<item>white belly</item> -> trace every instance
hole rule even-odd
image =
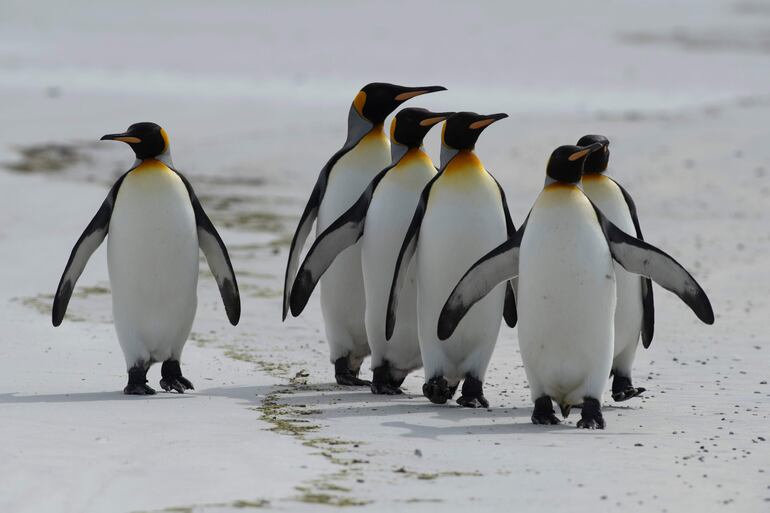
[[[364,320],[365,308],[365,296],[362,275],[360,242],[339,254],[320,280],[322,313],[324,317],[327,337],[331,351],[330,357],[332,361],[344,356],[352,355],[354,359],[362,359],[369,351]],[[319,234],[342,214],[355,202],[377,173],[390,164],[390,150],[388,142],[383,133],[375,133],[367,136],[352,150],[340,159],[331,172],[324,197],[318,212],[317,230]]]
[[[546,188],[533,207],[520,247],[518,303],[519,337],[522,357],[534,400],[546,393],[561,404],[579,404],[586,395],[600,399],[609,375],[613,349],[613,317],[616,299],[614,270],[608,246],[591,206],[579,189],[559,185]]]
[[[498,335],[504,303],[504,285],[500,285],[471,309],[450,338],[440,342],[437,337],[438,317],[443,306],[454,287],[465,273],[478,259],[507,239],[507,233],[500,195],[496,184],[486,172],[482,174],[449,175],[445,172],[433,185],[420,232],[416,256],[418,291],[418,319],[421,347],[426,378],[442,375],[453,385],[469,371],[482,381]]]
[[[129,367],[138,360],[163,361],[172,357],[178,357],[190,331],[196,310],[199,255],[195,217],[185,186],[175,173],[159,165],[145,165],[133,171],[125,178],[120,188],[109,227],[108,246],[108,262],[113,301],[113,314],[117,333]]]
[[[380,183],[370,204],[367,215],[364,234],[361,243],[363,278],[366,297],[366,328],[368,341],[372,352],[372,368],[377,367],[387,360],[395,369],[407,372],[420,367],[422,363],[417,332],[415,266],[411,265],[400,292],[396,326],[390,341],[385,340],[385,324],[388,299],[397,258],[423,188],[436,172],[427,156],[415,158],[408,154],[398,166],[390,171]]]
[[[616,356],[628,348],[635,348],[638,343],[642,323],[643,313],[641,285],[642,278],[635,274],[629,273],[618,264],[614,262],[617,284],[617,304],[615,316],[615,338],[614,355]],[[584,190],[587,196],[597,205],[607,218],[622,230],[631,235],[636,235],[634,224],[622,193],[614,182],[602,175],[584,179]]]

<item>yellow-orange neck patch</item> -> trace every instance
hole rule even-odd
[[[432,166],[433,164],[430,158],[422,149],[418,148],[412,148],[403,156],[399,163],[398,167],[412,165],[417,163],[421,163],[427,166]]]
[[[467,150],[463,150],[456,155],[449,163],[444,170],[444,174],[453,174],[471,172],[481,172],[485,170],[480,160],[473,151]]]
[[[156,159],[149,158],[142,161],[134,170],[134,172],[155,172],[159,171],[168,172],[172,171],[162,162]]]

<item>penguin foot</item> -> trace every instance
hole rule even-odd
[[[335,361],[334,365],[335,367],[335,377],[336,381],[339,385],[350,386],[371,386],[371,381],[360,379],[357,376],[357,372],[355,373],[350,369],[348,359],[347,357],[341,357]]]
[[[640,395],[647,390],[641,387],[633,387],[630,377],[621,376],[615,373],[614,375],[612,387],[612,398],[617,402],[621,402]]]
[[[373,394],[382,395],[398,395],[403,394],[403,391],[399,388],[392,385],[388,383],[378,383],[373,381],[371,384],[371,390]]]
[[[557,425],[561,422],[555,415],[551,398],[549,396],[545,395],[536,400],[531,420],[533,424],[540,425]]]
[[[167,360],[162,364],[160,385],[166,392],[170,392],[173,390],[181,394],[186,390],[194,390],[193,384],[182,375],[179,361]]]
[[[636,397],[640,395],[646,391],[646,389],[642,387],[629,387],[621,391],[612,393],[612,398],[617,402],[621,402]]]
[[[157,394],[155,390],[149,386],[145,384],[129,384],[124,388],[123,393],[126,395],[152,395]]]
[[[145,366],[144,362],[139,362],[128,370],[128,383],[122,392],[126,395],[153,395],[157,392],[145,383],[147,383],[146,375],[147,369]]]
[[[589,429],[605,429],[605,423],[601,411],[601,406],[598,400],[593,398],[584,397],[583,407],[581,411],[581,420],[578,421],[577,426],[578,428]]]
[[[403,393],[397,384],[394,384],[394,381],[391,376],[389,363],[386,361],[381,365],[373,369],[373,378],[371,384],[371,390],[373,394],[382,395],[398,395]]]
[[[463,407],[474,408],[488,408],[489,404],[483,394],[483,385],[482,381],[468,374],[465,379],[462,387],[461,396],[456,400],[457,404]]]
[[[448,400],[452,398],[457,387],[449,387],[448,383],[444,377],[439,376],[430,379],[423,386],[423,395],[435,404],[445,404]]]

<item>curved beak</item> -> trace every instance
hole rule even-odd
[[[582,147],[582,149],[570,155],[568,158],[569,161],[573,161],[584,158],[590,154],[596,151],[605,147],[605,143],[597,142],[590,145]]]
[[[470,124],[469,127],[471,129],[481,129],[485,128],[495,122],[508,117],[508,115],[504,113],[496,113],[498,114],[486,115],[480,119]]]
[[[131,144],[141,143],[141,139],[133,136],[128,133],[119,133],[117,134],[108,134],[101,137],[100,140],[114,140],[123,142]]]
[[[404,87],[402,92],[395,96],[395,100],[402,102],[412,98],[418,96],[429,93],[443,91],[448,90],[442,86],[425,86],[423,87]]]
[[[445,120],[449,117],[455,113],[453,112],[449,112],[435,113],[431,112],[429,117],[422,120],[419,124],[424,127],[433,126],[438,123]]]

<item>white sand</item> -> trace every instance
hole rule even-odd
[[[393,2],[383,5],[259,2],[140,2],[111,6],[81,1],[7,1],[0,5],[0,167],[20,160],[18,149],[49,142],[71,145],[83,156],[66,169],[47,173],[0,171],[0,448],[0,511],[9,512],[231,511],[247,507],[305,511],[360,504],[365,511],[669,511],[765,512],[770,508],[770,358],[767,256],[770,249],[770,114],[769,10],[765,3],[716,1],[584,3],[518,7],[501,2],[473,9],[463,2]],[[710,294],[718,319],[712,328],[699,323],[675,297],[656,289],[656,337],[650,350],[639,352],[634,379],[649,390],[642,398],[617,405],[605,400],[605,432],[575,430],[576,415],[553,429],[529,424],[531,407],[514,331],[503,328],[485,387],[492,409],[477,411],[431,405],[420,395],[421,373],[408,377],[406,396],[386,399],[332,385],[317,298],[301,318],[280,323],[280,295],[288,237],[323,162],[343,141],[346,109],[357,87],[370,80],[445,85],[451,90],[413,103],[431,108],[508,112],[512,117],[487,130],[477,150],[505,187],[515,222],[520,224],[542,184],[545,161],[551,149],[591,132],[610,136],[613,174],[635,196],[646,237],[689,267]],[[198,317],[182,363],[197,391],[181,396],[123,397],[124,364],[112,327],[104,249],[92,256],[61,328],[50,327],[50,299],[72,245],[98,207],[114,177],[132,162],[127,148],[94,140],[140,120],[155,120],[169,129],[176,165],[187,173],[231,249],[244,300],[242,323],[235,329],[228,324],[213,281],[203,265]],[[159,368],[149,374],[156,389]],[[436,133],[427,145],[435,155]]]

